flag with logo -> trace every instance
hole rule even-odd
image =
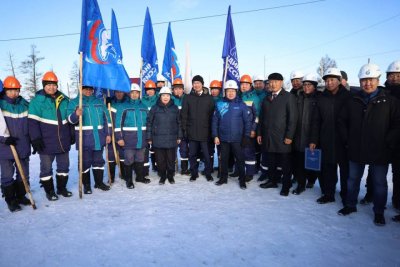
[[[231,18],[231,6],[229,6],[227,19],[225,35],[223,49],[222,54],[222,58],[224,62],[223,77],[223,83],[227,80],[235,80],[238,84],[240,80],[237,51],[233,26]]]
[[[175,78],[182,78],[180,71],[179,61],[178,60],[175,49],[174,41],[172,35],[171,27],[171,23],[169,23],[165,48],[164,58],[163,63],[162,74],[171,84]]]
[[[146,12],[143,31],[142,38],[141,51],[142,63],[141,76],[141,80],[143,87],[145,83],[149,80],[156,82],[157,80],[158,68],[158,64],[156,48],[153,29],[150,15],[148,6]]]
[[[129,92],[130,90],[130,82],[129,77],[122,63],[122,54],[119,54],[108,34],[107,30],[105,28],[97,1],[98,0],[83,0],[82,5],[82,16],[79,52],[83,52],[83,85],[99,88]]]

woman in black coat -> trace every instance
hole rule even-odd
[[[147,127],[147,137],[148,143],[154,147],[156,154],[156,161],[160,178],[159,184],[164,184],[166,179],[172,184],[175,183],[174,178],[175,169],[176,151],[177,146],[180,142],[182,135],[179,113],[179,110],[171,98],[171,91],[167,86],[160,89],[160,96],[157,104],[152,107],[148,115],[146,129]]]

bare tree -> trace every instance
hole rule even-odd
[[[79,88],[79,80],[80,82],[79,75],[79,67],[77,61],[74,61],[73,64],[72,68],[69,75],[70,81],[68,89],[68,93],[69,95],[74,96],[78,94]]]
[[[317,73],[321,76],[319,77],[323,77],[323,75],[326,69],[333,67],[337,67],[337,64],[335,60],[330,58],[328,55],[325,55],[325,57],[322,57],[320,61],[319,66],[317,69]]]
[[[10,50],[8,53],[8,60],[9,62],[7,68],[5,70],[13,76],[16,77],[16,70],[14,60],[14,56],[11,52]]]
[[[27,93],[26,97],[29,99],[33,98],[36,92],[39,88],[40,82],[39,83],[40,78],[42,75],[42,73],[38,71],[38,63],[44,59],[44,57],[37,57],[40,52],[36,50],[36,45],[32,44],[31,47],[31,52],[28,56],[28,59],[22,62],[20,68],[23,74],[27,75],[27,78],[25,80],[25,88],[27,89]]]

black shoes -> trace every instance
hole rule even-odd
[[[229,177],[235,177],[233,178],[238,177],[239,177],[239,172],[235,170],[233,173],[229,174]]]
[[[267,179],[267,175],[268,174],[264,173],[260,175],[257,181],[261,182],[266,180]]]
[[[55,201],[59,199],[57,195],[55,193],[53,181],[53,178],[51,178],[47,180],[40,180],[40,182],[42,185],[46,194],[46,198],[50,201]]]
[[[239,181],[239,184],[240,188],[244,190],[247,189],[246,183],[247,182],[243,179]]]
[[[190,179],[190,183],[191,182],[197,181],[195,180],[200,176],[197,174],[193,175],[191,175]]]
[[[280,191],[280,195],[283,196],[288,196],[289,194],[289,190],[283,189]]]
[[[338,214],[339,215],[346,216],[354,212],[357,212],[357,208],[355,207],[349,207],[345,206],[345,207],[341,209],[337,212]]]
[[[159,181],[159,182],[160,185],[164,185],[166,180],[166,176],[164,175],[162,175]]]
[[[386,224],[385,219],[383,214],[379,214],[375,213],[374,222],[375,225],[378,226],[384,226]]]
[[[95,184],[94,187],[95,188],[99,189],[103,191],[107,191],[110,190],[110,186],[107,185],[103,183],[103,181],[104,169],[92,169],[94,177]]]
[[[245,177],[245,181],[248,182],[252,181],[253,179],[253,175],[246,175]]]
[[[325,204],[335,202],[335,198],[334,197],[330,197],[330,196],[325,195],[321,197],[316,200],[317,202],[317,203],[321,204]]]
[[[392,221],[400,223],[400,215],[397,215],[393,217],[392,220]]]
[[[209,182],[214,180],[212,176],[210,175],[206,175],[206,180],[209,181]]]
[[[225,178],[220,178],[215,184],[215,185],[220,186],[224,184],[227,184],[227,179]]]
[[[277,183],[270,180],[266,182],[259,185],[260,187],[265,189],[270,188],[278,188],[278,184]]]
[[[14,184],[12,184],[8,186],[2,186],[2,188],[5,198],[5,200],[10,211],[13,212],[19,211],[22,209],[19,205],[16,199],[15,192],[15,188]]]
[[[72,192],[68,191],[66,187],[68,180],[68,176],[56,175],[57,189],[57,193],[58,195],[62,195],[64,197],[70,197],[72,196]]]
[[[371,194],[366,193],[366,194],[363,199],[360,200],[360,204],[364,205],[368,205],[368,204],[372,203],[372,196],[369,195]]]
[[[298,185],[296,189],[292,191],[292,194],[299,195],[303,192],[305,191],[305,187],[303,186]]]

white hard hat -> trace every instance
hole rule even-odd
[[[396,72],[400,72],[400,60],[396,61],[395,61],[391,63],[388,67],[388,68],[386,72],[389,73]]]
[[[330,68],[326,69],[323,76],[324,81],[326,77],[329,76],[335,76],[339,78],[340,79],[342,78],[341,73],[339,69],[337,68],[331,67],[333,68]]]
[[[238,89],[238,85],[237,85],[236,81],[233,80],[229,80],[225,82],[224,87],[225,91],[227,89],[233,89],[237,90]]]
[[[253,78],[253,82],[258,81],[264,81],[264,77],[261,75],[254,75]]]
[[[141,90],[138,84],[134,83],[133,84],[132,82],[130,91],[136,91],[141,92]]]
[[[358,75],[359,79],[370,78],[378,78],[381,76],[381,72],[379,66],[375,64],[369,63],[364,65],[363,65],[360,70]]]
[[[290,75],[290,80],[297,79],[302,79],[304,75],[303,72],[299,71],[292,71]]]
[[[302,81],[302,82],[306,82],[306,81],[318,83],[319,77],[316,73],[309,73],[305,75],[304,74]]]
[[[172,93],[170,89],[171,88],[166,87],[162,87],[160,90],[159,94],[161,95],[162,94],[170,94],[171,96]]]
[[[157,76],[157,82],[166,82],[167,81],[165,77],[160,73],[158,73]]]

